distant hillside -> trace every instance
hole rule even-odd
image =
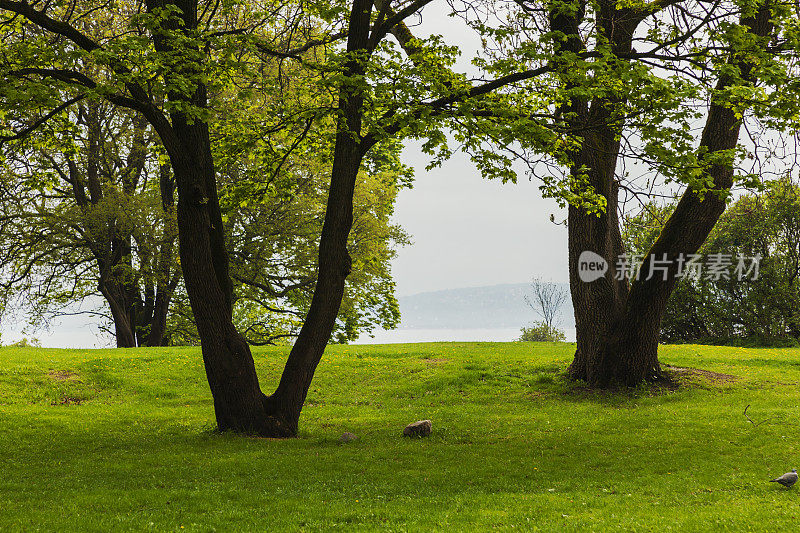
[[[525,294],[530,294],[530,283],[521,283],[469,288],[464,288],[422,293],[399,298],[402,320],[400,328],[417,329],[437,329],[518,328],[537,320],[537,316],[524,300]],[[569,295],[561,309],[560,327],[572,327],[574,320]],[[561,286],[568,292],[568,283],[557,284]]]

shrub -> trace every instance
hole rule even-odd
[[[530,327],[525,327],[521,328],[521,332],[520,341],[541,342],[563,342],[566,338],[565,334],[560,330],[554,327],[549,326],[543,322],[536,322]]]

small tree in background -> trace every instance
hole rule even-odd
[[[556,320],[559,312],[567,297],[567,292],[563,286],[550,282],[546,282],[539,278],[534,278],[531,283],[532,294],[524,296],[527,305],[542,319],[530,327],[521,329],[522,334],[520,338],[521,341],[533,341],[538,342],[547,341],[556,342],[565,340],[565,334],[557,328]]]
[[[568,295],[566,290],[560,285],[550,282],[546,282],[539,278],[534,278],[531,283],[532,295],[525,295],[526,302],[550,329],[555,328],[556,324],[556,318]]]
[[[562,342],[566,340],[565,334],[561,330],[549,326],[544,322],[536,322],[530,327],[525,327],[521,328],[521,332],[520,341],[531,342]]]

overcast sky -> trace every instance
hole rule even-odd
[[[427,158],[416,143],[407,143],[403,158],[417,170],[414,189],[401,191],[397,203],[395,219],[413,235],[414,245],[400,250],[393,266],[399,296],[440,289],[524,282],[537,275],[555,281],[568,281],[566,227],[550,223],[550,214],[555,214],[557,221],[567,218],[552,199],[542,200],[537,183],[529,181],[520,168],[518,184],[502,183],[483,179],[465,154],[457,154],[440,168],[426,171]],[[448,8],[445,2],[438,1],[426,6],[422,24],[411,29],[418,38],[434,34],[443,34],[446,44],[457,44],[463,52],[456,68],[470,73],[470,61],[481,42],[461,21],[447,17]]]
[[[556,221],[565,219],[565,212],[561,211],[553,200],[542,199],[537,183],[529,181],[522,172],[516,184],[483,179],[465,155],[459,154],[439,168],[425,172],[426,159],[416,144],[408,144],[404,158],[416,168],[416,181],[413,189],[401,191],[397,202],[395,219],[413,236],[413,245],[401,249],[392,266],[399,296],[439,289],[524,282],[537,275],[555,281],[568,281],[566,227],[550,222],[550,214],[555,214]]]

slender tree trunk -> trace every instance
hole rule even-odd
[[[357,175],[363,154],[348,132],[339,132],[337,139],[328,205],[320,242],[318,277],[310,308],[297,339],[292,349],[277,389],[269,399],[269,410],[283,418],[292,433],[296,433],[300,413],[316,368],[330,339],[344,293],[345,280],[351,270],[351,259],[347,249],[347,242],[352,223],[352,198]]]
[[[317,366],[330,339],[344,293],[345,280],[351,270],[351,258],[346,247],[353,220],[353,195],[359,169],[367,148],[360,139],[363,108],[363,98],[356,88],[344,87],[339,94],[339,114],[330,187],[320,243],[318,276],[309,311],[288,359],[278,387],[268,401],[268,410],[282,419],[292,434],[296,433],[301,410]],[[368,41],[372,0],[355,0],[351,11],[347,51],[352,52],[364,50]],[[346,77],[362,76],[364,72],[362,65],[353,59],[345,66]]]
[[[166,325],[171,297],[171,290],[168,292],[159,292],[156,298],[152,319],[150,326],[150,331],[145,342],[147,346],[163,346],[165,342]]]
[[[166,342],[166,326],[171,300],[178,282],[177,274],[172,274],[173,262],[173,250],[175,235],[171,230],[171,222],[167,220],[168,227],[165,231],[165,242],[162,243],[159,260],[160,265],[155,297],[150,323],[149,333],[146,342],[147,346],[163,346]]]
[[[172,272],[175,267],[174,254],[175,242],[178,237],[178,230],[173,220],[175,212],[174,202],[175,182],[169,165],[162,165],[160,171],[160,186],[162,205],[164,216],[164,227],[162,240],[156,262],[158,272],[156,286],[156,294],[149,335],[147,341],[147,346],[161,346],[166,344],[166,325],[171,299],[178,283],[178,274]]]
[[[150,122],[158,132],[169,155],[178,194],[176,214],[179,239],[179,254],[186,288],[201,341],[201,348],[207,377],[212,394],[218,429],[274,436],[288,436],[289,432],[265,415],[266,396],[261,392],[249,346],[232,323],[232,286],[228,270],[228,255],[225,247],[223,228],[216,187],[215,171],[211,152],[208,125],[201,120],[191,119],[179,110],[170,114],[171,124],[151,111]],[[169,20],[164,23],[172,31],[193,31],[198,25],[197,0],[146,0],[146,6],[149,13],[170,4],[179,7],[182,24]],[[206,87],[199,79],[200,65],[191,63],[187,58],[184,71],[175,74],[193,77],[196,88],[191,96],[181,93],[169,93],[169,100],[183,105],[188,104],[201,109],[207,106]],[[175,55],[174,42],[167,33],[154,32],[153,39],[156,51]]]

